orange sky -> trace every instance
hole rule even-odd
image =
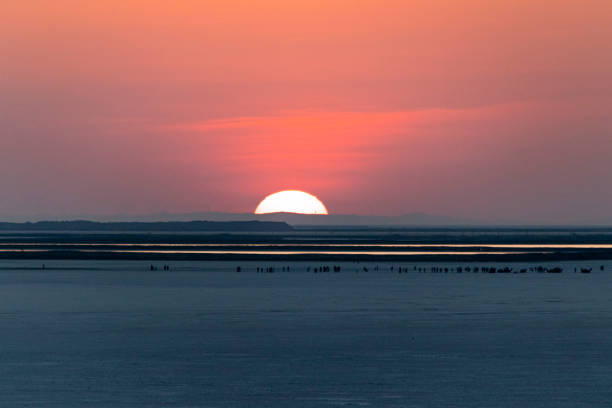
[[[333,1],[256,1],[11,0],[0,5],[3,21],[0,27],[0,156],[0,181],[3,193],[0,217],[33,214],[94,214],[205,211],[249,212],[269,192],[296,187],[317,194],[334,213],[391,214],[425,212],[486,221],[529,222],[580,222],[605,219],[612,222],[612,195],[609,178],[612,173],[612,50],[612,4],[608,1]]]

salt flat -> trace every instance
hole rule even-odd
[[[566,269],[562,274],[417,273],[412,268],[432,265],[401,263],[411,272],[398,274],[385,264],[343,263],[341,273],[314,274],[305,270],[314,263],[230,262],[172,262],[170,271],[149,270],[150,261],[1,261],[0,270],[0,407],[299,407],[332,406],[409,407],[577,407],[607,407],[612,399],[612,262],[556,263]],[[254,273],[257,266],[274,266],[277,273]],[[573,273],[573,267],[593,267],[592,274]],[[289,273],[280,268],[291,265]],[[239,263],[243,272],[234,272]],[[36,270],[44,262],[46,270]]]

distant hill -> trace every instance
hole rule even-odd
[[[395,226],[399,227],[414,226],[458,226],[474,224],[466,221],[450,217],[416,213],[407,214],[396,216],[385,216],[342,214],[320,215],[310,215],[287,213],[279,213],[259,215],[250,213],[197,212],[180,214],[164,213],[135,216],[124,216],[120,215],[101,218],[95,218],[99,220],[118,221],[124,220],[129,221],[149,222],[205,220],[219,222],[244,222],[249,221],[272,222],[279,222],[297,226]]]
[[[558,226],[562,227],[575,226],[579,227],[586,226],[612,226],[612,220],[597,221],[585,218],[573,221],[560,219],[555,221],[510,219],[487,220],[481,219],[465,219],[422,213],[410,213],[394,216],[343,214],[319,215],[309,215],[286,213],[280,213],[260,215],[248,213],[201,212],[185,213],[161,213],[134,215],[129,214],[99,215],[88,214],[56,215],[44,214],[38,215],[0,216],[0,220],[4,218],[6,226],[2,227],[0,222],[0,230],[15,229],[7,222],[16,223],[30,221],[40,221],[44,220],[62,222],[67,219],[78,219],[111,224],[118,223],[162,223],[203,221],[228,223],[258,221],[265,223],[257,226],[234,226],[246,230],[267,229],[266,222],[277,222],[290,224],[286,226],[307,227],[315,226],[330,227],[429,227],[510,226],[525,227]],[[208,226],[195,224],[184,228],[203,228],[208,231]],[[235,227],[231,225],[225,226],[217,225],[212,227],[231,230]],[[161,228],[173,229],[177,226],[168,225],[167,227],[157,226]],[[145,231],[151,227],[143,225]],[[110,225],[105,228],[116,228]]]
[[[396,227],[419,226],[436,226],[465,225],[466,223],[450,217],[429,215],[420,213],[408,214],[397,216],[383,216],[344,214],[321,215],[306,215],[298,214],[278,213],[259,216],[261,220],[286,222],[292,225],[311,226],[381,226]]]
[[[124,232],[163,231],[199,232],[206,231],[257,232],[284,232],[294,230],[286,222],[260,221],[255,220],[249,221],[188,221],[184,222],[178,221],[154,222],[100,222],[80,220],[75,221],[47,221],[16,223],[5,222],[0,224],[0,231],[91,231]]]

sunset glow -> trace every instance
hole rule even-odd
[[[293,186],[322,195],[335,213],[393,215],[409,213],[434,213],[480,222],[593,222],[610,219],[612,152],[612,53],[608,52],[612,29],[612,2],[597,0],[574,1],[402,0],[259,1],[219,0],[170,2],[159,0],[55,1],[15,0],[2,2],[0,85],[0,151],[1,217],[29,219],[31,215],[191,213],[204,212],[249,212],[264,192],[275,191],[280,186]]]
[[[305,192],[296,190],[286,190],[269,195],[259,203],[254,214],[259,214],[278,213],[282,212],[286,213],[309,214],[318,214],[322,215],[329,214],[324,204],[315,196]]]

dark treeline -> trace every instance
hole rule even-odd
[[[176,222],[98,222],[82,220],[77,220],[73,221],[45,221],[20,223],[0,222],[0,231],[106,231],[121,232],[144,231],[168,231],[189,232],[212,231],[259,231],[286,232],[291,231],[294,229],[285,222],[252,221],[230,221],[226,222],[218,221],[198,221]]]

